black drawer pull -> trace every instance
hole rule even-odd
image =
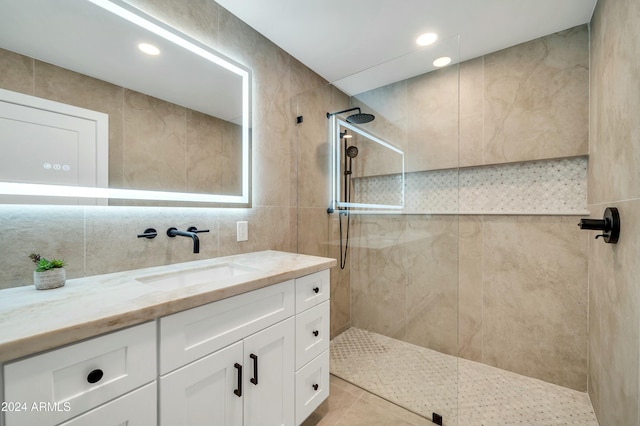
[[[315,330],[312,332],[315,337],[317,337],[319,335],[319,331],[317,330]]]
[[[320,290],[319,287],[313,287],[314,294],[315,292],[316,294],[319,293]]]
[[[250,358],[252,359],[254,364],[253,375],[254,377],[250,379],[250,382],[254,384],[254,385],[258,385],[258,356],[254,354],[250,354]]]
[[[243,396],[242,395],[242,367],[239,363],[235,363],[234,366],[238,371],[238,374],[237,389],[234,390],[234,394],[239,397]]]
[[[316,391],[317,391],[319,387],[319,385],[317,384],[313,384],[312,386],[315,392]]]
[[[92,384],[95,383],[99,382],[102,378],[104,374],[102,370],[100,369],[95,369],[90,372],[87,377],[87,381]]]

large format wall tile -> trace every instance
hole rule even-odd
[[[589,177],[589,206],[591,217],[600,218],[608,205],[619,208],[621,219],[621,236],[616,246],[590,240],[589,251],[589,395],[601,425],[639,425],[639,417],[640,311],[638,280],[640,273],[640,227],[640,180],[637,175],[640,164],[640,148],[638,142],[640,123],[637,112],[640,106],[640,69],[637,58],[640,53],[640,29],[637,24],[640,13],[640,3],[634,0],[598,0],[591,24],[591,103]]]
[[[640,14],[640,3],[632,0],[599,2],[592,22],[592,51],[591,116],[591,154],[589,168],[589,205],[615,200],[634,199],[640,197],[640,181],[637,177],[637,171],[640,167],[640,143],[638,135],[640,127],[640,95],[640,69],[637,58],[640,54],[640,31],[636,20]]]
[[[149,207],[138,210],[77,208],[73,217],[56,208],[32,206],[0,206],[5,231],[2,240],[3,257],[12,261],[2,265],[2,287],[31,284],[31,265],[16,266],[23,255],[14,253],[39,249],[69,260],[69,276],[74,277],[195,259],[187,239],[174,240],[162,235],[154,240],[138,240],[133,234],[143,231],[146,226],[156,226],[161,235],[170,222],[176,226],[209,226],[213,232],[202,236],[201,254],[197,258],[240,253],[268,249],[292,251],[297,249],[297,200],[290,198],[298,178],[290,172],[296,157],[290,154],[299,141],[294,139],[295,118],[291,109],[291,96],[327,84],[324,80],[215,3],[202,0],[165,1],[135,0],[133,4],[201,41],[221,50],[236,60],[252,68],[254,81],[253,88],[253,207],[249,209],[182,209]],[[175,115],[147,109],[153,118],[153,124],[136,122],[124,113],[124,89],[10,52],[0,51],[0,87],[108,113],[110,117],[110,156],[121,161],[110,161],[110,179],[113,186],[123,186],[125,170],[121,159],[132,160],[125,152],[123,123],[128,123],[128,137],[168,141],[173,138],[182,144],[199,141],[198,132],[206,127],[186,130],[184,115],[176,120]],[[239,219],[249,221],[249,242],[236,242],[236,223]],[[171,160],[162,175],[185,156],[183,148],[181,153],[171,151]],[[24,235],[25,218],[41,225],[30,227],[38,231]],[[336,105],[313,105],[313,109],[325,112]],[[326,200],[325,190],[318,189],[317,200]],[[171,131],[158,136],[157,130],[163,127]],[[114,245],[123,246],[125,250],[113,251]],[[224,146],[221,157],[228,158]],[[186,165],[179,174],[186,175]],[[315,197],[305,189],[305,196]],[[341,103],[349,99],[342,94]],[[238,185],[234,180],[227,185]],[[303,226],[315,227],[315,223]]]
[[[639,354],[640,289],[637,284],[640,273],[640,200],[608,204],[618,208],[621,216],[621,237],[616,245],[606,244],[601,241],[590,240],[589,249],[589,278],[590,288],[589,307],[589,393],[599,420],[604,425],[637,425],[639,420],[638,413],[639,386],[638,377],[640,353]],[[591,207],[593,217],[600,216],[605,205],[595,205]]]
[[[2,271],[1,288],[33,284],[33,273],[35,266],[28,257],[30,253],[37,253],[46,258],[62,259],[67,262],[66,270],[67,278],[76,278],[84,275],[84,235],[83,208],[75,206],[9,206],[0,206],[0,222],[3,226],[1,241],[0,271]]]
[[[0,74],[2,77],[0,81],[0,88],[30,95],[33,95],[34,69],[34,59],[4,49],[0,49]]]
[[[483,225],[481,216],[459,216],[459,243],[458,286],[458,356],[478,362],[482,362],[483,337],[482,332],[483,304],[483,242],[482,235]]]
[[[410,172],[415,171],[458,167],[458,67],[448,67],[408,80],[407,95],[408,110],[407,143],[406,171]]]
[[[586,24],[484,56],[485,111],[484,130],[484,164],[581,155],[588,154],[588,83],[589,79],[588,60],[588,30]]]
[[[407,306],[405,261],[407,252],[403,244],[405,221],[404,216],[352,216],[352,228],[350,232],[349,250],[351,273],[351,325],[388,336],[401,338],[405,335]],[[346,218],[342,226],[346,226]]]
[[[587,357],[585,350],[587,335],[587,235],[576,226],[576,219],[572,217],[485,217],[483,227],[483,267],[484,307],[483,317],[484,363],[582,391],[586,390]]]
[[[407,307],[406,315],[407,327],[405,341],[452,355],[457,354],[458,316],[458,217],[454,215],[437,216],[419,215],[409,215],[406,220],[406,229],[401,242],[404,246],[405,256],[404,263],[407,279],[406,289]]]

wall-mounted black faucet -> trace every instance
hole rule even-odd
[[[618,240],[620,231],[620,216],[617,208],[613,207],[606,207],[604,214],[603,219],[581,219],[578,225],[581,229],[594,230],[599,230],[604,232],[596,236],[595,238],[602,237],[606,243],[616,244]]]
[[[181,231],[174,227],[169,228],[167,231],[167,235],[170,237],[183,236],[192,238],[193,242],[193,253],[199,253],[199,239],[196,233],[209,232],[209,229],[203,230],[199,230],[195,227],[192,226],[187,229],[187,231]]]

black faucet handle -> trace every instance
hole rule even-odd
[[[188,233],[189,232],[198,233],[210,232],[209,229],[199,230],[194,226],[187,228]]]
[[[157,232],[156,229],[152,228],[148,228],[146,229],[145,229],[144,233],[140,234],[137,235],[138,238],[143,238],[152,239],[156,237],[157,236]]]

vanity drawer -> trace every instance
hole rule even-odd
[[[329,365],[329,351],[328,349],[296,373],[295,423],[299,426],[329,395],[330,380]]]
[[[330,311],[329,300],[318,305],[301,313],[296,316],[296,370],[300,368],[310,361],[325,350],[329,348],[330,332]]]
[[[60,425],[61,426],[114,426],[118,425],[135,426],[148,426],[157,424],[157,398],[156,383],[154,382],[126,395],[109,402],[93,410],[79,416]]]
[[[325,270],[308,275],[295,279],[296,297],[296,313],[299,313],[324,301],[329,299],[330,293],[330,275],[329,270]]]
[[[101,336],[17,361],[4,364],[4,401],[24,403],[25,411],[10,411],[5,413],[6,426],[19,426],[30,425],[45,426],[58,424],[154,380],[156,375],[156,329],[155,322],[151,322]]]
[[[240,340],[253,333],[257,332],[293,315],[295,310],[294,289],[294,280],[284,282],[235,296],[168,316],[160,319],[160,374],[165,374],[175,369],[216,351],[221,348]]]

